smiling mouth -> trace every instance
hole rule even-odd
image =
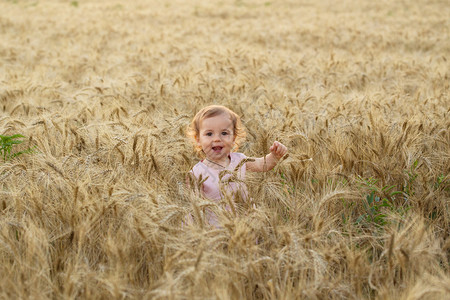
[[[223,147],[217,146],[216,147],[212,147],[213,150],[215,151],[219,151],[223,149]]]

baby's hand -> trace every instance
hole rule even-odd
[[[272,155],[278,160],[282,158],[288,151],[286,146],[277,141],[276,140],[273,144],[269,149]]]

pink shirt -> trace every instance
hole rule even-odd
[[[232,195],[237,192],[241,192],[244,199],[247,199],[247,189],[243,181],[245,177],[246,169],[246,164],[243,164],[236,173],[237,177],[234,181],[228,182],[232,175],[233,174],[227,174],[222,177],[219,183],[219,174],[225,170],[217,170],[209,167],[201,161],[196,164],[191,171],[196,178],[199,179],[201,174],[203,180],[207,178],[203,183],[202,188],[202,195],[209,199],[219,201],[224,197],[223,192]],[[230,164],[224,169],[233,172],[236,167],[246,156],[241,153],[230,153]],[[221,192],[220,186],[223,187]]]

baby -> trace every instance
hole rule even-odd
[[[199,182],[201,194],[206,198],[217,201],[217,202],[225,198],[227,194],[234,198],[235,194],[240,192],[243,199],[247,198],[247,189],[243,182],[246,171],[257,172],[268,171],[274,168],[277,163],[287,152],[287,147],[276,140],[270,148],[270,153],[261,158],[249,159],[242,153],[232,152],[233,150],[238,148],[245,136],[239,116],[228,108],[218,105],[212,105],[203,108],[196,114],[189,127],[188,134],[192,139],[197,150],[205,158],[192,168],[191,173]]]

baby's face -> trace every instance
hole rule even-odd
[[[197,138],[197,142],[204,152],[209,160],[220,162],[226,160],[234,145],[235,138],[233,124],[231,118],[226,114],[219,115],[202,120],[200,124],[199,136]]]

